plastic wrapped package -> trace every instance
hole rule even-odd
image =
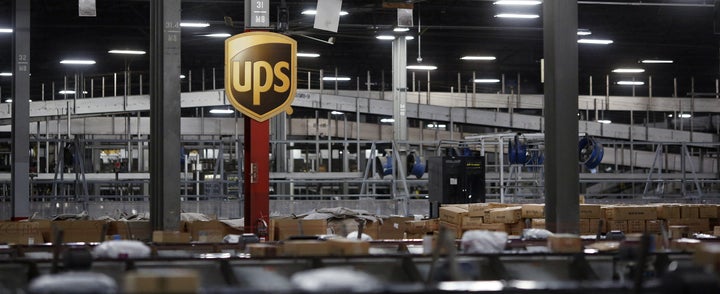
[[[89,272],[66,272],[53,275],[43,275],[32,280],[28,288],[29,293],[39,294],[52,293],[118,293],[118,287],[114,280],[108,276],[104,274]]]
[[[341,291],[358,292],[377,292],[382,289],[381,281],[374,277],[364,272],[359,271],[346,267],[327,267],[299,272],[292,275],[291,280],[294,286],[304,291],[311,292],[320,292],[340,293]]]
[[[461,244],[462,252],[471,254],[482,253],[498,253],[503,251],[506,245],[508,237],[507,233],[503,232],[496,232],[481,230],[471,230],[464,233],[461,240]]]
[[[109,240],[111,241],[106,241],[93,248],[93,257],[98,258],[127,259],[148,258],[151,254],[151,249],[142,242],[134,240]]]
[[[525,240],[544,240],[553,235],[553,233],[548,230],[544,229],[530,228],[532,229],[525,229],[523,230],[522,239]]]
[[[357,240],[358,238],[358,233],[357,231],[353,231],[346,236],[347,239]],[[364,233],[360,236],[360,239],[358,240],[365,241],[371,241],[373,240],[372,237]]]

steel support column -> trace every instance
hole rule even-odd
[[[29,202],[30,191],[29,186],[29,111],[29,102],[30,96],[29,92],[30,56],[30,1],[24,0],[14,0],[13,5],[13,37],[12,41],[13,51],[13,74],[12,95],[13,99],[11,120],[12,142],[12,215],[12,219],[23,219],[29,217],[30,213]]]
[[[579,192],[578,137],[577,99],[578,94],[577,1],[571,0],[555,0],[543,2],[545,77],[544,94],[545,116],[545,199],[546,227],[553,232],[562,233],[579,233]]]
[[[276,172],[288,172],[288,162],[287,143],[275,143],[273,146],[272,153],[274,161],[274,167]],[[283,141],[287,140],[287,115],[280,114],[270,119],[271,130],[271,136],[273,140],[278,140]],[[286,195],[290,194],[289,183],[277,183],[276,192],[280,195]]]
[[[269,120],[259,122],[246,116],[244,122],[244,213],[244,221],[245,231],[249,233],[257,233],[264,234],[265,232],[258,232],[258,223],[262,221],[269,224],[269,127],[270,123]]]
[[[150,43],[150,101],[150,135],[149,155],[150,173],[150,213],[151,223],[154,230],[178,230],[180,222],[180,122],[180,53],[181,47],[180,18],[181,0],[167,0],[159,1],[155,0],[150,2],[151,34]]]
[[[406,111],[407,97],[407,72],[406,68],[407,62],[407,42],[404,36],[399,36],[392,42],[392,57],[393,83],[392,87],[393,93],[393,99],[394,103],[393,112],[394,124],[393,122],[394,136],[394,140],[404,141],[408,139],[407,130],[407,115]]]

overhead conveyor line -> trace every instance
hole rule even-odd
[[[457,124],[479,125],[529,131],[542,131],[545,120],[540,116],[501,112],[490,110],[460,107],[442,99],[443,95],[453,95],[449,93],[435,93],[432,101],[449,106],[432,105],[412,103],[410,98],[407,106],[407,117],[431,121],[445,121]],[[49,117],[67,117],[69,109],[71,116],[82,115],[104,115],[115,113],[145,111],[149,110],[149,96],[145,95],[128,96],[126,106],[120,97],[91,98],[79,99],[76,106],[73,100],[61,100],[30,102],[30,118]],[[716,142],[718,136],[714,134],[658,128],[651,128],[641,125],[632,126],[618,123],[604,124],[593,121],[579,121],[579,131],[588,135],[612,139],[667,142],[684,142],[703,143]],[[352,96],[334,95],[324,93],[320,96],[319,91],[298,91],[292,106],[348,112],[357,112],[388,116],[392,115],[393,101],[353,96],[358,94],[354,90]],[[227,105],[223,90],[213,90],[211,91],[181,93],[181,104],[182,108],[206,107]],[[0,124],[9,125],[10,109],[9,104],[0,104]],[[702,110],[708,112],[720,112],[720,106],[715,99],[710,99],[714,104]],[[647,110],[647,104],[639,102],[643,108]],[[686,99],[689,106],[689,98],[666,98],[670,99]],[[701,99],[696,99],[696,109]],[[527,96],[523,96],[523,101],[527,101]],[[663,99],[653,98],[654,102]],[[496,94],[484,94],[496,96]]]

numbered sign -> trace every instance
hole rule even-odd
[[[225,89],[228,99],[235,108],[245,115],[258,121],[264,121],[282,112],[292,113],[291,105],[296,93],[297,73],[296,66],[297,44],[295,40],[284,35],[267,32],[249,32],[230,37],[225,42]]]
[[[254,0],[250,1],[246,1],[246,12],[249,11],[249,16],[246,13],[246,17],[249,17],[249,23],[247,21],[246,24],[251,28],[266,28],[270,26],[269,11],[269,0]]]

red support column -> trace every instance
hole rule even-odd
[[[255,233],[262,237],[267,237],[267,226],[269,219],[269,120],[259,122],[246,116],[244,119],[244,224],[246,233]],[[262,223],[261,227],[257,226]]]

